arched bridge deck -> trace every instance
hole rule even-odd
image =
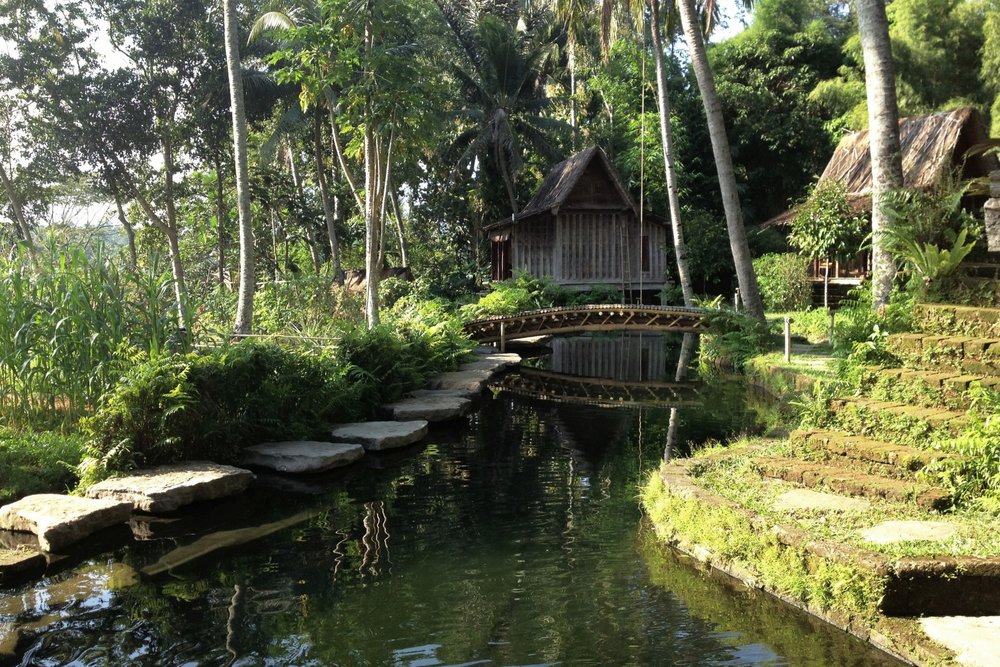
[[[566,334],[595,331],[633,330],[640,331],[700,333],[706,331],[705,309],[665,306],[603,305],[588,305],[527,311],[511,316],[501,316],[471,321],[465,325],[465,332],[476,341],[486,343],[545,335]]]
[[[575,376],[522,366],[517,372],[505,375],[490,383],[490,388],[496,391],[551,402],[589,405],[608,408],[631,407],[687,407],[703,405],[699,382],[630,382],[611,379]]]

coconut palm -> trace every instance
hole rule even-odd
[[[884,0],[856,0],[855,7],[857,14],[864,62],[868,111],[872,177],[873,308],[882,308],[888,303],[894,272],[894,259],[884,243],[885,230],[888,226],[888,217],[884,207],[885,199],[890,192],[900,188],[903,182],[898,122],[898,111],[894,69]]]
[[[728,233],[742,300],[750,314],[761,321],[764,321],[764,311],[746,237],[728,138],[726,134],[721,102],[717,93],[705,46],[703,30],[710,29],[712,22],[711,17],[717,6],[714,2],[705,8],[709,19],[703,23],[699,18],[694,0],[677,0],[677,6],[704,107],[720,186]]]
[[[551,159],[560,157],[548,139],[549,132],[565,128],[565,124],[539,115],[551,104],[541,86],[543,66],[552,48],[551,42],[533,43],[513,26],[490,15],[480,20],[476,30],[476,39],[468,51],[471,68],[455,67],[455,75],[461,84],[467,106],[456,114],[462,130],[453,143],[453,148],[462,151],[457,166],[471,173],[487,164],[493,164],[503,181],[513,215],[519,211],[514,180],[522,167],[525,144]]]
[[[240,273],[238,303],[234,329],[235,334],[249,334],[251,329],[253,314],[253,299],[255,284],[254,266],[255,262],[250,206],[247,149],[247,132],[238,37],[239,28],[235,0],[223,0],[225,45],[232,117],[239,227],[240,251]]]

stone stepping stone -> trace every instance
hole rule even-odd
[[[23,549],[11,550],[0,549],[0,585],[11,585],[43,571],[47,563],[44,555],[36,551]]]
[[[458,372],[471,371],[487,371],[491,373],[497,373],[509,367],[508,362],[486,359],[479,360],[465,363],[459,366]]]
[[[360,443],[367,451],[378,451],[406,446],[417,442],[426,436],[429,423],[425,420],[415,420],[413,421],[377,421],[350,423],[336,427],[332,432],[333,440],[337,442],[345,442]]]
[[[40,494],[25,497],[0,509],[0,528],[14,531],[29,532],[35,534],[42,549],[49,552],[58,551],[105,528],[128,521],[132,511],[131,503],[110,499],[96,499],[54,494]]]
[[[494,373],[484,370],[470,370],[468,371],[456,371],[443,373],[431,379],[428,383],[429,389],[438,389],[468,391],[480,392],[485,384]]]
[[[453,395],[426,396],[406,398],[396,402],[384,405],[383,408],[395,419],[400,421],[417,420],[424,420],[428,422],[440,422],[460,418],[468,412],[472,404],[470,399]]]
[[[951,616],[949,617],[928,617],[920,619],[921,627],[930,639],[946,647],[955,653],[955,660],[958,664],[970,667],[995,667],[998,661],[997,657],[1000,653],[1000,616]]]
[[[354,443],[339,443],[308,441],[286,441],[260,444],[246,448],[243,453],[243,463],[285,473],[317,473],[351,464],[364,456],[364,449],[362,445]]]
[[[125,477],[108,479],[92,486],[86,492],[87,498],[107,498],[128,502],[137,510],[150,513],[170,512],[191,503],[236,495],[246,490],[254,479],[253,473],[245,469],[208,462],[186,462],[137,471]]]
[[[419,389],[409,392],[409,396],[417,398],[436,397],[456,397],[469,399],[471,401],[475,400],[481,396],[481,390],[477,389],[473,391],[469,390],[441,389]]]
[[[875,544],[889,544],[912,541],[942,541],[952,538],[958,531],[958,527],[953,523],[938,521],[886,521],[859,532],[868,541]]]
[[[774,505],[775,510],[787,511],[808,510],[841,512],[852,511],[863,511],[871,507],[868,501],[860,499],[847,497],[804,489],[793,489],[782,494],[776,501]]]

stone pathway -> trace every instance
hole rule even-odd
[[[837,512],[852,511],[863,511],[870,508],[871,504],[867,500],[814,491],[807,489],[792,489],[782,494],[776,501],[774,505],[775,509],[785,511],[833,511]]]
[[[921,627],[931,639],[954,652],[956,663],[970,667],[996,667],[1000,662],[1000,616],[970,617],[951,616],[947,617],[931,617],[920,619]]]
[[[245,465],[255,466],[283,473],[302,474],[319,473],[356,462],[364,456],[364,449],[362,445],[354,443],[339,443],[308,441],[289,441],[265,443],[246,448],[243,453],[243,461]]]
[[[49,552],[58,551],[105,528],[127,522],[133,508],[130,503],[117,500],[84,498],[54,494],[38,494],[23,498],[0,509],[0,529],[33,533],[37,536],[40,549]]]
[[[888,544],[912,541],[943,541],[954,537],[958,531],[958,527],[954,523],[939,521],[886,521],[861,531],[861,535],[868,541],[875,544]]]
[[[332,436],[334,441],[341,442],[360,443],[367,451],[375,451],[403,447],[417,442],[426,436],[428,429],[428,422],[424,420],[412,421],[377,421],[343,424],[333,429]]]
[[[128,502],[135,510],[152,513],[170,512],[191,503],[220,498],[241,493],[247,489],[254,479],[253,473],[244,469],[208,462],[186,462],[137,471],[125,477],[107,479],[86,489],[87,498],[104,498]]]

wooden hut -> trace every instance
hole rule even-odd
[[[604,152],[595,145],[557,164],[548,174],[539,190],[524,209],[510,219],[491,225],[487,229],[491,243],[491,276],[494,281],[511,278],[513,271],[523,271],[538,277],[550,276],[560,285],[580,290],[599,285],[613,286],[626,291],[658,291],[665,283],[667,234],[662,222],[640,217],[638,207]]]
[[[988,175],[997,165],[993,156],[965,156],[970,148],[987,140],[988,135],[981,116],[975,109],[966,107],[951,111],[904,118],[899,123],[904,181],[904,188],[928,191],[953,173],[963,180]],[[850,133],[841,140],[817,184],[830,181],[843,183],[849,202],[856,211],[871,211],[872,178],[868,130]],[[831,280],[836,282],[857,283],[868,274],[868,254],[862,254],[848,262],[840,263],[815,260],[811,274],[816,281],[822,280],[824,271],[829,267]],[[798,211],[794,208],[764,223],[764,227],[789,225]]]

